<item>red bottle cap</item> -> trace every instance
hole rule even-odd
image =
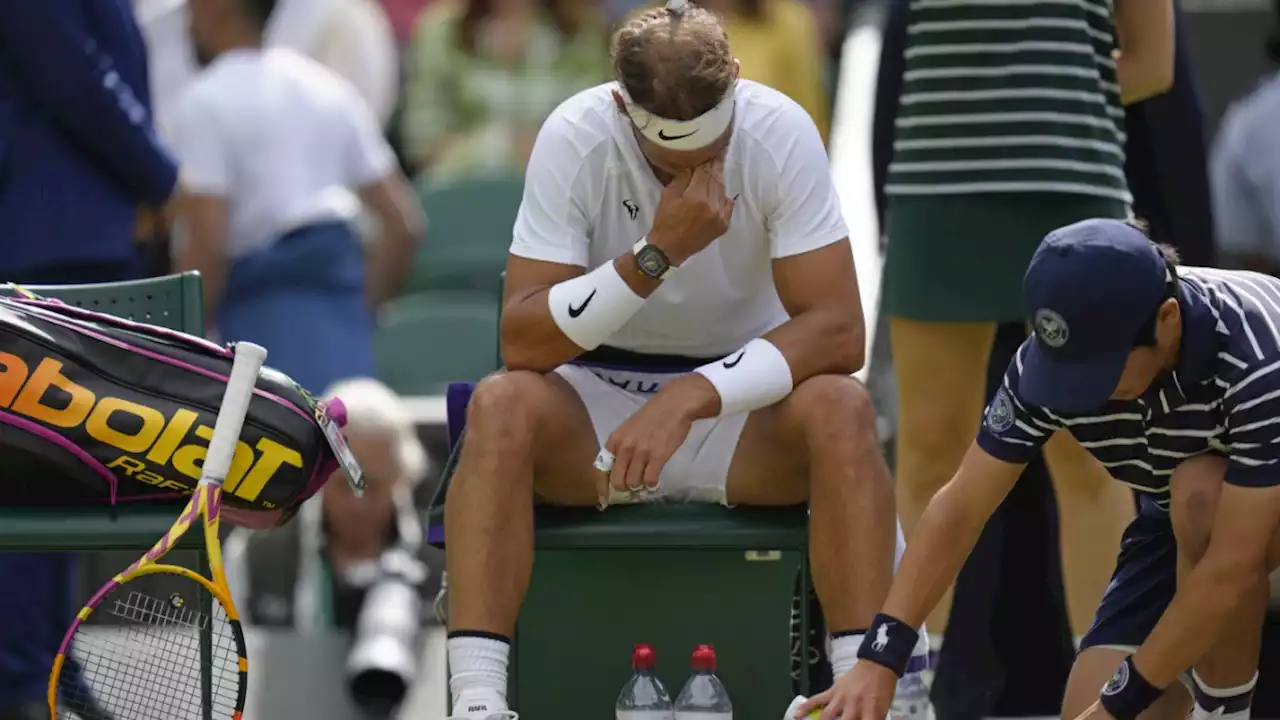
[[[656,665],[656,655],[651,645],[645,644],[636,644],[633,652],[632,665],[634,670],[653,670]]]
[[[695,647],[692,657],[692,667],[695,672],[714,672],[716,668],[716,655],[713,646],[705,644],[701,644]]]

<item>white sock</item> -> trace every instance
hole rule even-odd
[[[860,632],[836,636],[828,636],[829,647],[828,654],[833,673],[833,679],[838,679],[846,674],[854,665],[857,661],[857,654],[866,634]]]
[[[474,712],[482,710],[492,713],[508,709],[505,697],[507,689],[507,672],[510,648],[510,642],[489,635],[451,634],[447,641],[447,648],[450,676],[450,689],[454,707],[456,712]],[[467,704],[484,705],[468,711]]]
[[[1258,676],[1256,672],[1252,679],[1245,684],[1229,688],[1213,688],[1206,685],[1193,669],[1192,674],[1195,687],[1194,693],[1196,701],[1191,720],[1250,720],[1252,695],[1257,682]]]

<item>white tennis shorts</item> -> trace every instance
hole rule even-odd
[[[659,490],[632,497],[629,502],[697,502],[726,504],[726,481],[732,459],[748,413],[695,421],[687,438],[661,471]],[[610,435],[652,396],[664,382],[679,376],[672,374],[657,374],[564,364],[556,370],[576,391],[588,411],[599,446],[603,448]]]

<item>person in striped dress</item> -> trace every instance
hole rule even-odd
[[[862,644],[854,670],[803,710],[826,704],[823,720],[881,720],[893,695],[895,675],[906,663],[924,618],[954,578],[986,522],[1016,482],[1029,459],[1060,429],[1071,435],[1123,485],[1138,491],[1142,508],[1126,530],[1113,575],[1073,669],[1062,710],[1063,718],[1173,720],[1187,717],[1190,696],[1195,698],[1192,720],[1248,720],[1268,593],[1267,572],[1280,558],[1280,279],[1255,273],[1179,266],[1173,249],[1152,243],[1138,224],[1096,218],[1073,224],[1047,235],[1031,261],[1024,280],[1025,307],[1035,329],[1016,354],[959,469],[926,510],[907,548],[888,598],[866,635],[883,641]]]
[[[1018,286],[1037,243],[1052,229],[1088,218],[1124,218],[1132,201],[1125,177],[1124,105],[1165,91],[1173,78],[1173,19],[1171,0],[1113,0],[1065,0],[912,0],[893,157],[887,180],[887,244],[882,312],[888,314],[900,412],[896,453],[899,508],[909,538],[926,504],[956,469],[978,424],[985,397],[987,363],[998,324],[1024,321]],[[1074,633],[1082,633],[1107,582],[1107,562],[1135,508],[1130,493],[1110,483],[1103,468],[1066,437],[1049,442],[1045,452],[1060,509],[1064,578]],[[929,619],[930,630],[941,634],[949,617],[949,597]],[[932,647],[941,648],[941,636],[930,639]]]

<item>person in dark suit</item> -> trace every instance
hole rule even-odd
[[[106,282],[135,277],[138,267],[133,235],[140,209],[162,209],[170,203],[179,185],[177,168],[156,137],[150,112],[145,45],[127,0],[3,0],[0,4],[0,229],[0,280],[30,284]],[[49,670],[65,629],[73,617],[74,557],[68,554],[7,554],[0,555],[0,720],[49,718],[43,700]]]

